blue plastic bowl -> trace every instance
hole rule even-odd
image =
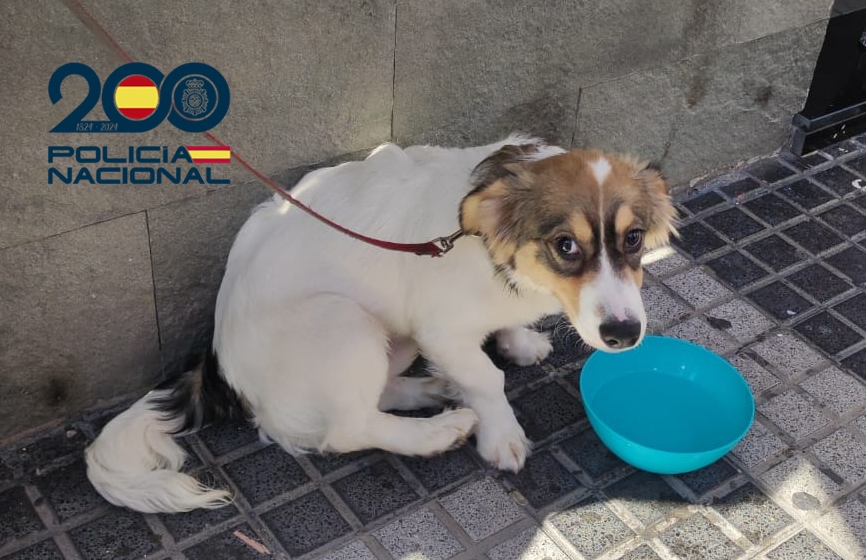
[[[614,354],[597,351],[586,361],[580,376],[580,389],[590,424],[607,447],[624,461],[640,469],[661,474],[678,474],[699,469],[716,461],[733,448],[745,435],[753,422],[755,406],[750,388],[737,370],[721,357],[697,345],[678,339],[647,335],[639,346],[629,351]]]

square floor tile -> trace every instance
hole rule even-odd
[[[657,553],[649,546],[643,543],[642,545],[630,551],[617,560],[661,560]]]
[[[259,440],[257,429],[248,422],[235,421],[233,422],[219,423],[208,427],[199,432],[198,435],[215,457]]]
[[[376,556],[371,552],[363,542],[359,540],[355,540],[349,544],[337,550],[324,555],[320,560],[377,560]]]
[[[611,498],[621,503],[636,517],[647,526],[665,517],[673,511],[688,504],[687,500],[674,491],[660,476],[643,471],[638,471],[606,488],[605,493]]]
[[[647,327],[648,332],[658,333],[667,325],[674,321],[682,318],[689,313],[689,308],[671,296],[667,290],[658,284],[646,282],[642,288],[641,293],[648,322]]]
[[[754,394],[759,394],[774,386],[778,385],[779,379],[757,363],[750,357],[744,354],[736,354],[730,361],[746,380]]]
[[[566,560],[570,559],[540,528],[532,528],[524,531],[513,538],[509,539],[487,551],[487,557],[493,560],[535,559],[554,560]]]
[[[383,460],[334,482],[332,486],[340,495],[362,522],[366,524],[378,518],[413,502],[419,498],[417,494],[392,466]]]
[[[52,539],[49,538],[34,545],[30,546],[10,555],[2,556],[3,560],[65,560],[63,556]]]
[[[709,191],[682,202],[682,205],[695,214],[713,207],[726,201],[724,198],[715,192]]]
[[[713,501],[712,507],[754,544],[759,545],[767,538],[795,520],[750,482],[724,496]]]
[[[819,301],[824,302],[852,288],[848,283],[819,264],[813,264],[791,274],[786,277],[790,282]]]
[[[720,486],[738,474],[737,471],[724,460],[720,459],[709,465],[698,470],[678,475],[676,476],[698,496],[700,496],[711,490]]]
[[[785,378],[794,378],[824,361],[823,357],[797,336],[789,331],[783,331],[769,336],[764,340],[751,346],[754,351],[763,358]]]
[[[866,447],[850,432],[844,429],[840,429],[812,445],[809,449],[816,457],[840,476],[848,483],[856,485],[866,479]]]
[[[581,486],[575,477],[563,467],[549,451],[542,451],[533,454],[528,458],[524,467],[519,473],[506,475],[508,479],[521,493],[534,508],[539,509]]]
[[[858,177],[852,173],[841,167],[835,166],[823,171],[819,172],[814,175],[814,179],[834,192],[840,195],[846,194],[855,190],[853,183]]]
[[[777,225],[800,215],[800,211],[790,204],[774,194],[770,193],[749,201],[742,205],[758,217],[773,226]]]
[[[795,171],[784,165],[780,159],[774,157],[765,159],[757,162],[748,167],[747,170],[751,175],[760,179],[768,183],[773,183],[789,177],[795,174]]]
[[[861,174],[866,175],[866,155],[859,155],[855,157],[846,161],[845,165],[853,169]]]
[[[860,430],[861,433],[866,434],[866,414],[865,414],[855,419],[851,425]],[[863,495],[866,497],[866,494]]]
[[[741,342],[745,342],[770,329],[774,324],[754,307],[739,299],[735,299],[721,305],[707,310],[705,314],[707,322],[714,328],[726,332]]]
[[[818,217],[823,219],[827,224],[848,236],[853,236],[866,230],[866,216],[856,210],[851,206],[843,204],[830,209],[818,215]]]
[[[542,440],[555,432],[571,425],[585,418],[583,406],[579,401],[555,382],[551,382],[531,392],[523,395],[512,401],[513,406],[517,409],[520,422],[530,440],[537,442]]]
[[[857,285],[862,286],[866,286],[866,252],[865,252],[854,247],[850,247],[826,259],[827,264],[828,263],[847,276]]]
[[[553,526],[583,555],[588,558],[594,558],[611,547],[632,537],[634,533],[630,530],[626,524],[601,502],[594,498],[590,498],[573,506],[566,508],[549,518]]]
[[[866,349],[857,352],[842,361],[843,366],[847,368],[854,373],[866,381]]]
[[[715,272],[718,277],[736,289],[741,288],[766,276],[769,273],[742,253],[737,251],[733,251],[722,256],[707,262],[707,266]]]
[[[812,463],[803,455],[796,455],[764,473],[760,478],[771,488],[776,492],[776,496],[796,511],[811,511],[820,509],[825,504],[840,490],[840,485],[829,477],[818,467]]]
[[[716,527],[700,514],[696,514],[675,524],[663,532],[659,538],[671,551],[680,558],[693,558],[703,560],[729,560],[737,557],[743,552]]]
[[[796,263],[801,262],[804,258],[808,258],[808,253],[797,248],[790,244],[779,236],[775,234],[761,240],[751,243],[744,248],[748,253],[777,272],[782,270]]]
[[[43,529],[43,525],[28,499],[23,487],[14,487],[10,489],[0,493],[0,547],[4,546],[13,541]]]
[[[320,490],[316,490],[261,515],[262,519],[289,553],[294,556],[300,555],[315,549],[335,539],[351,532],[351,528]]]
[[[836,318],[825,311],[795,326],[795,330],[805,337],[830,354],[836,354],[856,343],[861,341],[862,337],[856,332]]]
[[[705,321],[698,317],[695,317],[685,322],[676,325],[668,330],[665,334],[674,337],[689,341],[709,349],[719,354],[724,354],[736,347],[736,343],[720,330],[712,327]]]
[[[722,187],[721,188],[722,192],[733,198],[736,198],[761,187],[760,183],[751,178],[743,178],[745,179],[738,180]]]
[[[827,191],[806,179],[802,179],[783,186],[776,191],[807,210],[813,209],[834,199]]]
[[[829,409],[841,415],[866,403],[866,387],[852,376],[835,367],[830,367],[806,379],[800,385]]]
[[[561,443],[561,448],[590,476],[594,479],[600,479],[603,475],[615,472],[628,466],[608,449],[601,441],[592,429],[587,429],[577,435]]]
[[[814,220],[807,220],[786,229],[782,232],[805,249],[816,255],[843,242],[844,239],[825,226]]]
[[[265,448],[242,457],[225,465],[224,469],[239,488],[242,493],[253,506],[292,490],[309,481],[309,477],[292,457],[276,444]]]
[[[866,551],[866,505],[850,496],[845,502],[836,506],[833,511],[826,514],[815,522],[816,527],[824,533],[828,534],[846,550],[851,551]]]
[[[70,538],[84,558],[110,558],[114,560],[141,558],[162,548],[159,537],[153,533],[141,515],[125,509],[113,508],[107,514],[68,532]]]
[[[752,301],[776,319],[780,321],[788,320],[810,309],[813,305],[794,290],[780,281],[776,281],[766,286],[757,289],[746,295]]]
[[[86,475],[86,467],[83,458],[67,466],[59,468],[48,475],[39,479],[38,484],[41,494],[47,498],[61,522],[65,521],[74,516],[91,510],[107,502],[96,492]]]
[[[787,445],[777,436],[770,431],[758,421],[755,421],[747,434],[735,447],[731,453],[737,457],[748,467],[752,467],[782,451],[787,450]]]
[[[800,439],[829,424],[829,419],[809,401],[805,397],[794,391],[788,391],[757,406],[758,411],[775,423],[780,428],[795,439]]]
[[[679,228],[680,238],[673,238],[673,243],[681,248],[691,256],[696,258],[720,248],[727,244],[708,228],[701,223],[695,222]]]
[[[190,560],[260,560],[269,556],[271,551],[263,543],[263,538],[246,524],[231,528],[198,544],[183,551],[184,555]],[[258,546],[265,547],[260,550],[268,550],[267,556],[258,550]],[[249,539],[254,545],[248,544],[244,539]]]
[[[787,540],[780,545],[769,552],[765,556],[769,560],[844,560],[807,530],[803,530]]]
[[[478,542],[521,519],[524,517],[521,511],[499,485],[488,477],[473,483],[463,486],[452,493],[440,498],[440,503],[447,512],[469,536],[473,541]]]
[[[430,510],[425,508],[399,518],[374,533],[375,537],[394,558],[423,558],[427,560],[445,560],[464,550],[459,542]]]
[[[763,230],[764,228],[762,225],[747,215],[737,207],[733,207],[716,213],[704,218],[705,222],[731,239],[737,241]]]
[[[697,308],[705,307],[713,302],[731,295],[731,291],[711,277],[698,266],[671,277],[663,282],[693,306]]]
[[[458,481],[479,470],[479,466],[469,454],[465,446],[433,457],[401,457],[400,459],[413,473],[428,491],[434,492]]]
[[[540,363],[527,366],[519,366],[507,361],[502,368],[505,374],[505,391],[507,392],[547,376],[547,373]],[[579,337],[576,333],[574,337]]]
[[[644,254],[642,260],[644,269],[656,277],[660,277],[691,264],[691,261],[682,255],[671,246],[667,246],[661,248],[655,249]]]
[[[866,293],[860,292],[854,296],[834,306],[833,309],[853,323],[866,330]]]

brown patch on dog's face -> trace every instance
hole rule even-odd
[[[466,232],[482,236],[494,263],[516,288],[547,291],[557,298],[584,340],[597,348],[617,350],[631,346],[643,336],[646,320],[639,291],[643,278],[640,262],[644,248],[665,244],[673,230],[674,211],[663,180],[657,171],[631,159],[590,151],[577,150],[535,161],[524,161],[526,151],[511,149],[488,158],[473,174],[476,189],[466,197],[461,207],[461,225]]]

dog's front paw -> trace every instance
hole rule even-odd
[[[479,455],[497,469],[515,472],[521,470],[531,449],[531,443],[526,437],[522,428],[516,420],[512,419],[511,426],[504,428],[497,427],[492,430],[487,430],[480,424],[477,434],[478,448]]]
[[[498,352],[519,366],[528,366],[539,362],[546,358],[552,351],[553,347],[547,334],[521,327],[500,330],[496,332],[496,339]]]

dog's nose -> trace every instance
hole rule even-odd
[[[599,328],[599,332],[602,339],[611,349],[625,349],[634,346],[640,336],[642,326],[639,321],[625,320],[627,321],[609,321],[601,324]]]

